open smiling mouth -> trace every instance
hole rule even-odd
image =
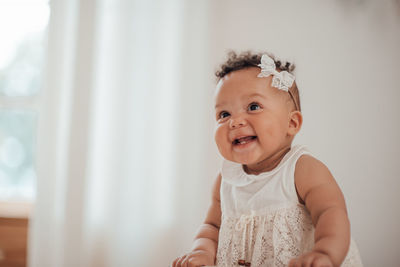
[[[234,145],[244,145],[251,142],[255,141],[257,138],[257,136],[245,136],[247,137],[242,137],[234,140],[232,143]]]

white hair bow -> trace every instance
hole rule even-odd
[[[273,75],[271,86],[278,88],[287,92],[292,85],[295,79],[295,76],[286,71],[277,72],[274,60],[270,57],[268,55],[264,54],[261,58],[261,64],[257,65],[261,68],[261,72],[260,72],[257,77],[267,77],[271,75]]]

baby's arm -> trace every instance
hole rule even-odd
[[[193,245],[191,250],[204,250],[210,252],[215,258],[217,249],[218,242],[219,230],[221,222],[220,195],[220,191],[221,175],[219,174],[214,184],[212,192],[212,201],[207,214],[206,218],[204,222],[200,227],[197,234]]]
[[[347,213],[344,197],[340,189],[332,175],[326,166],[321,162],[309,155],[303,155],[296,164],[295,179],[296,188],[301,199],[305,204],[306,208],[310,211],[312,221],[315,227],[315,244],[313,250],[309,253],[302,255],[296,259],[292,260],[290,266],[340,266],[347,254],[350,242],[350,225]]]
[[[173,267],[188,266],[215,265],[215,261],[218,243],[219,230],[221,222],[220,195],[221,174],[219,174],[213,186],[212,195],[212,199],[211,204],[208,210],[206,218],[203,224],[200,226],[194,241],[191,252],[175,259],[172,265]]]

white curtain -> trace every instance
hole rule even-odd
[[[29,267],[59,266],[69,267],[90,266],[167,266],[174,257],[188,249],[189,239],[204,216],[210,198],[208,194],[215,172],[214,168],[201,168],[216,159],[208,156],[213,148],[210,129],[212,84],[207,63],[207,0],[185,5],[183,0],[162,1],[120,0],[73,0],[52,0],[51,7],[45,86],[42,91],[42,108],[39,120],[37,151],[38,186],[36,203],[30,226],[29,249]]]

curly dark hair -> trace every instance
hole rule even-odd
[[[215,73],[218,81],[222,79],[225,76],[232,72],[248,68],[255,67],[259,68],[258,64],[260,64],[262,55],[266,54],[271,57],[274,61],[276,66],[279,71],[286,71],[292,74],[295,68],[294,64],[290,62],[284,61],[278,59],[272,54],[267,52],[259,53],[254,53],[249,51],[243,52],[239,54],[233,51],[229,51],[227,60],[222,64],[221,64],[219,69]],[[294,103],[296,110],[301,111],[299,91],[295,81],[292,86],[288,91]]]

